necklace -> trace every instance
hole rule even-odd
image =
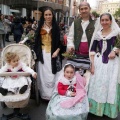
[[[50,30],[51,26],[52,25],[47,25],[49,24],[44,23]]]

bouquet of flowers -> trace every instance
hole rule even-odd
[[[64,56],[66,58],[73,59],[78,57],[73,53],[66,52],[61,55]]]
[[[23,39],[24,40],[19,43],[24,43],[26,45],[30,48],[33,49],[34,45],[35,33],[32,29]]]
[[[32,30],[25,36],[28,37],[28,40],[34,40],[35,32]]]
[[[120,48],[120,35],[117,35],[116,41],[114,46],[118,48]]]
[[[24,37],[22,41],[19,42],[23,44],[24,44],[30,48],[32,55],[32,65],[36,64],[35,63],[34,59],[35,60],[36,59],[36,55],[34,51],[35,39],[35,33],[32,29],[30,32],[29,30],[29,33]]]

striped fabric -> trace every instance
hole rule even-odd
[[[86,57],[79,57],[81,58],[73,59],[69,59],[68,58],[67,63],[69,63],[73,64],[76,68],[80,68],[85,69],[85,70],[90,69],[90,61],[89,57],[84,58]]]

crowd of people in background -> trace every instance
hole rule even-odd
[[[0,17],[0,21],[2,24],[4,28],[4,32],[3,37],[2,39],[7,42],[11,42],[9,38],[10,35],[13,35],[14,37],[14,41],[17,43],[19,43],[21,39],[23,34],[26,35],[32,30],[35,31],[37,28],[38,27],[37,22],[34,18],[32,20],[29,16],[29,18],[23,17],[25,18],[17,16],[11,18],[10,16],[1,14]]]

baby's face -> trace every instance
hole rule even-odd
[[[71,67],[67,67],[64,72],[64,77],[68,79],[69,80],[73,78],[75,73],[74,69]]]
[[[16,56],[15,58],[11,60],[9,64],[13,67],[17,67],[19,62],[19,57]]]

